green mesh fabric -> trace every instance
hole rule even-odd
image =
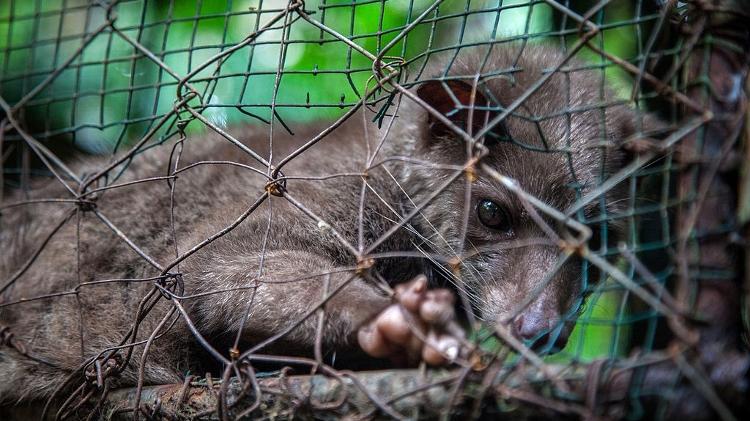
[[[565,349],[551,356],[521,353],[486,325],[472,334],[487,355],[499,355],[511,370],[546,364],[588,382],[598,379],[579,375],[583,367],[632,368],[625,394],[618,397],[619,415],[635,418],[667,415],[681,384],[693,385],[719,415],[729,412],[713,387],[694,335],[701,331],[702,291],[713,288],[730,296],[720,295],[737,321],[716,327],[739,338],[738,252],[727,246],[738,234],[736,192],[715,186],[716,177],[736,177],[736,168],[727,167],[740,142],[744,105],[742,62],[714,63],[716,50],[747,58],[725,20],[715,21],[718,9],[701,9],[693,2],[652,1],[496,0],[474,1],[386,0],[289,2],[282,0],[202,1],[3,1],[0,5],[0,140],[3,190],[33,189],[36,177],[58,178],[76,187],[88,175],[68,173],[63,163],[76,153],[127,158],[98,179],[97,189],[116,184],[133,155],[147,153],[152,145],[241,125],[271,126],[275,132],[295,132],[312,122],[332,122],[341,117],[362,118],[358,111],[367,108],[371,119],[387,122],[403,91],[430,80],[425,70],[432,59],[450,59],[469,46],[541,43],[552,46],[583,65],[550,63],[549,74],[592,70],[601,76],[601,94],[589,104],[604,124],[605,109],[625,104],[637,110],[644,127],[650,115],[662,122],[654,134],[639,127],[630,152],[635,160],[615,173],[601,172],[599,185],[589,193],[570,185],[580,195],[574,207],[558,210],[521,191],[519,197],[530,202],[536,211],[578,235],[590,230],[594,239],[567,251],[582,257],[584,290],[580,308],[568,316],[578,322]],[[540,395],[575,413],[588,404],[585,393],[541,390]],[[627,197],[614,213],[607,210],[606,194],[615,187],[627,190]],[[494,108],[499,113],[544,121],[552,115],[525,116],[522,102],[512,109]],[[656,383],[644,367],[672,362]],[[597,216],[588,218],[582,210],[589,202],[600,204]],[[489,69],[481,78],[495,77],[513,69]],[[604,87],[615,91],[615,99],[604,100]],[[31,204],[3,202],[0,195],[0,208]],[[515,138],[519,148],[535,148]],[[561,109],[561,115],[587,110]],[[721,8],[721,19],[735,16]],[[544,375],[538,383],[556,384]],[[729,203],[727,212],[713,202]],[[542,400],[531,402],[546,410]],[[431,80],[450,80],[446,74]]]

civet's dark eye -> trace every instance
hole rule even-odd
[[[493,201],[488,199],[481,199],[478,204],[477,211],[478,217],[481,223],[489,228],[507,233],[512,231],[512,227],[510,218],[506,211],[500,205]]]

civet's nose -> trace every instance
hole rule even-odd
[[[560,348],[564,347],[567,342],[569,335],[569,329],[556,329],[560,323],[559,316],[554,316],[542,314],[521,314],[515,318],[512,324],[512,332],[516,338],[525,341],[534,341],[532,348],[537,349],[546,347],[550,340],[550,335],[555,335],[554,342],[555,347]]]
[[[543,333],[546,333],[547,324],[538,317],[527,317],[524,313],[515,318],[513,325],[513,334],[519,339],[527,341],[530,340],[535,339]]]

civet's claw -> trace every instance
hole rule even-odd
[[[461,341],[463,332],[456,332],[453,292],[446,289],[427,290],[427,277],[419,276],[409,282],[397,286],[395,290],[395,303],[389,306],[358,331],[358,341],[363,350],[373,357],[390,359],[394,362],[412,364],[423,361],[431,365],[445,365],[456,359],[461,353]]]
[[[459,355],[461,344],[457,338],[446,334],[439,334],[432,330],[427,334],[427,340],[422,350],[422,358],[427,364],[434,365],[445,365],[456,359]]]

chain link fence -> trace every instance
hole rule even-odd
[[[73,419],[397,418],[562,417],[594,419],[739,419],[748,409],[748,278],[745,272],[750,211],[747,154],[748,3],[743,1],[594,1],[268,0],[181,2],[179,1],[5,1],[0,7],[0,372],[8,379],[0,415]],[[400,368],[341,346],[336,296],[356,282],[370,286],[389,302],[406,294],[395,285],[418,273],[427,266],[431,285],[454,291],[461,346],[446,368]],[[492,227],[509,235],[483,240],[469,217],[496,190],[536,232],[531,236],[503,226],[505,211],[478,218],[502,218]],[[537,303],[566,307],[543,334],[519,338],[519,318]],[[455,147],[402,146],[425,130],[436,139],[452,139]],[[514,308],[497,319],[486,315],[491,303]],[[283,286],[277,295],[263,292],[264,281]],[[555,174],[552,162],[565,162],[565,173]],[[336,264],[316,266],[318,253]]]

